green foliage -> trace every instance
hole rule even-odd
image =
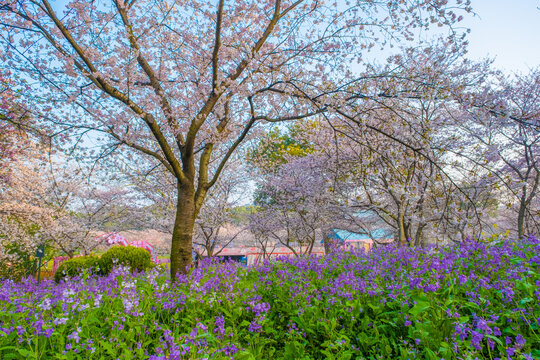
[[[286,156],[300,157],[308,155],[314,151],[313,146],[308,142],[302,138],[303,130],[300,123],[294,123],[284,130],[278,128],[274,128],[254,146],[248,154],[248,162],[253,166],[264,172],[271,172],[286,162]]]
[[[62,263],[55,273],[55,281],[58,282],[65,276],[71,277],[82,274],[85,269],[93,268],[96,275],[105,275],[109,274],[115,264],[129,266],[133,270],[143,271],[153,267],[149,252],[141,248],[130,246],[125,247],[121,246],[114,246],[107,251],[100,257],[93,255],[74,258]]]
[[[92,268],[97,274],[99,267],[100,269],[99,257],[92,255],[88,255],[90,256],[85,256],[73,258],[69,260],[63,262],[58,268],[54,275],[54,278],[57,283],[66,276],[71,277],[83,274],[83,270]]]
[[[102,274],[107,275],[112,269],[115,264],[128,266],[133,270],[143,271],[152,267],[151,258],[149,252],[141,248],[130,246],[125,247],[123,246],[113,246],[103,254],[100,259],[100,268]]]
[[[300,122],[295,122],[284,128],[273,127],[264,137],[262,137],[248,153],[247,160],[249,164],[263,174],[268,174],[277,171],[281,165],[285,164],[290,157],[304,157],[314,152],[315,150],[312,144],[306,139],[307,132],[310,128],[314,128],[318,125],[316,121],[304,121]],[[254,203],[256,206],[271,205],[275,200],[258,185],[254,193]],[[258,211],[255,207],[254,212]]]
[[[251,205],[245,205],[243,206],[238,206],[231,209],[230,208],[230,212],[232,216],[232,222],[235,224],[241,224],[246,222],[249,215],[256,213],[258,209],[255,206]]]

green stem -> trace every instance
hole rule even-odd
[[[492,354],[491,353],[488,339],[486,339],[488,352],[490,359],[493,360]]]

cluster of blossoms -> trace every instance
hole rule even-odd
[[[8,280],[0,281],[0,358],[11,357],[88,359],[111,358],[187,359],[202,358],[224,359],[251,356],[258,358],[325,358],[345,354],[358,358],[425,358],[426,354],[438,359],[532,359],[540,356],[540,273],[540,242],[533,237],[525,240],[492,245],[477,241],[468,241],[451,248],[379,248],[366,253],[337,252],[323,257],[289,258],[247,269],[232,263],[222,264],[209,260],[172,283],[158,267],[146,273],[130,273],[127,268],[117,267],[106,278],[87,274],[61,282],[43,281],[39,286],[32,278],[18,283]]]

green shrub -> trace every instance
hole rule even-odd
[[[94,255],[89,255],[70,259],[64,262],[59,266],[55,273],[54,278],[57,283],[65,276],[73,277],[82,274],[83,270],[93,268],[95,271],[100,266],[98,257]]]
[[[100,268],[103,275],[107,275],[112,269],[115,264],[129,266],[133,270],[143,271],[152,267],[151,258],[149,252],[141,248],[130,246],[122,247],[124,246],[114,246],[105,252],[100,259]]]

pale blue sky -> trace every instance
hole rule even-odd
[[[472,0],[473,10],[477,13],[477,17],[468,17],[460,24],[471,29],[468,39],[470,44],[468,57],[472,59],[477,60],[487,57],[496,58],[495,67],[511,72],[515,71],[526,72],[531,68],[540,66],[540,0]]]

